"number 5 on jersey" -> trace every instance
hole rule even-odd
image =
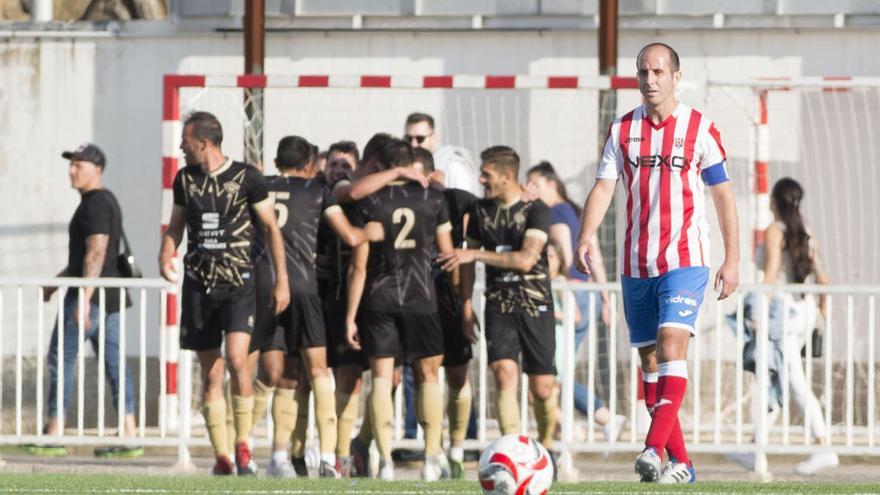
[[[290,192],[284,191],[273,191],[268,194],[273,198],[274,206],[277,212],[277,223],[279,228],[283,228],[286,223],[289,215],[288,208],[286,204],[277,200],[286,200],[290,198]]]

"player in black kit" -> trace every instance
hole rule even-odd
[[[373,378],[370,399],[370,410],[374,433],[381,458],[379,478],[389,480],[394,478],[390,446],[392,411],[392,376],[395,356],[402,350],[403,358],[414,365],[418,386],[417,412],[425,433],[425,463],[421,476],[426,480],[439,479],[441,462],[442,392],[437,378],[443,352],[443,334],[436,317],[437,305],[431,269],[432,252],[436,243],[441,253],[452,253],[451,227],[445,203],[440,192],[417,183],[393,182],[357,204],[353,221],[356,225],[381,224],[384,240],[356,248],[352,265],[357,268],[366,253],[366,282],[353,280],[349,287],[349,308],[347,313],[348,339],[353,348],[363,348],[369,358]],[[382,147],[381,164],[387,168],[411,166],[414,162],[411,146],[394,138]]]
[[[195,112],[184,123],[181,146],[187,166],[179,171],[173,183],[174,206],[167,230],[163,237],[159,260],[161,275],[173,283],[178,279],[173,257],[186,228],[189,246],[184,261],[185,274],[182,293],[181,348],[196,351],[201,368],[203,387],[203,412],[210,438],[216,454],[214,474],[233,474],[226,429],[226,402],[223,396],[225,368],[220,348],[225,336],[226,361],[232,376],[232,404],[236,429],[235,454],[238,474],[254,474],[256,469],[247,443],[251,426],[254,399],[251,373],[247,363],[247,354],[254,323],[255,294],[251,250],[255,227],[252,221],[252,213],[258,218],[264,229],[276,275],[273,293],[273,311],[280,314],[290,302],[283,243],[263,179],[254,167],[227,158],[221,153],[222,127],[214,116],[205,112]]]
[[[518,181],[519,157],[513,149],[505,146],[495,146],[483,151],[480,180],[485,190],[485,198],[476,202],[472,208],[467,230],[468,249],[458,250],[452,255],[441,255],[440,260],[447,271],[461,265],[463,303],[471,300],[474,261],[486,263],[486,299],[485,320],[489,362],[495,376],[498,388],[498,413],[502,434],[517,433],[521,429],[517,393],[519,372],[518,361],[522,353],[522,370],[528,375],[530,389],[535,399],[533,405],[541,442],[550,449],[556,424],[557,398],[555,394],[555,324],[552,295],[547,268],[546,247],[551,221],[550,209],[541,201],[524,202]]]
[[[323,219],[343,243],[350,246],[366,242],[366,235],[362,229],[351,226],[339,205],[335,201],[323,174],[317,174],[311,144],[299,136],[287,136],[279,142],[275,163],[281,175],[266,177],[266,184],[278,215],[278,221],[284,240],[292,298],[290,309],[255,330],[255,342],[262,354],[261,361],[268,388],[277,384],[273,399],[274,447],[268,474],[289,477],[295,473],[288,457],[288,445],[298,417],[307,416],[309,387],[315,392],[315,417],[319,435],[321,459],[319,474],[323,477],[339,477],[334,450],[336,446],[336,409],[333,388],[327,366],[326,338],[322,302],[319,296],[316,268],[316,258],[319,226]],[[304,376],[297,377],[295,360],[298,356],[302,361]],[[257,258],[257,264],[270,268],[264,255]]]

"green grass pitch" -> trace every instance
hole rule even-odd
[[[296,495],[334,493],[352,495],[407,494],[442,494],[479,493],[479,485],[473,481],[445,481],[428,484],[414,481],[384,482],[373,480],[284,480],[264,478],[221,478],[205,476],[147,476],[84,474],[0,474],[0,493],[21,494],[33,493],[38,494],[168,494],[201,493],[222,494],[291,494]],[[573,484],[556,484],[550,489],[551,494],[631,494],[649,493],[761,494],[880,493],[880,486],[863,484],[799,483],[704,482],[689,486],[667,486],[614,482],[585,482]]]

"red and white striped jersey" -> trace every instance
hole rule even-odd
[[[729,180],[726,169],[726,157],[718,131],[710,119],[680,103],[674,113],[659,125],[653,125],[643,105],[616,119],[610,127],[597,173],[597,179],[619,179],[622,175],[627,193],[626,206],[627,222],[622,267],[622,275],[638,278],[655,277],[677,268],[708,265],[709,259],[709,240],[705,209],[704,187]]]

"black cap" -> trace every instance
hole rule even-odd
[[[83,143],[73,151],[66,151],[62,153],[62,157],[69,160],[75,160],[88,161],[93,163],[97,166],[104,168],[106,164],[106,159],[102,150],[96,145],[92,143]]]

